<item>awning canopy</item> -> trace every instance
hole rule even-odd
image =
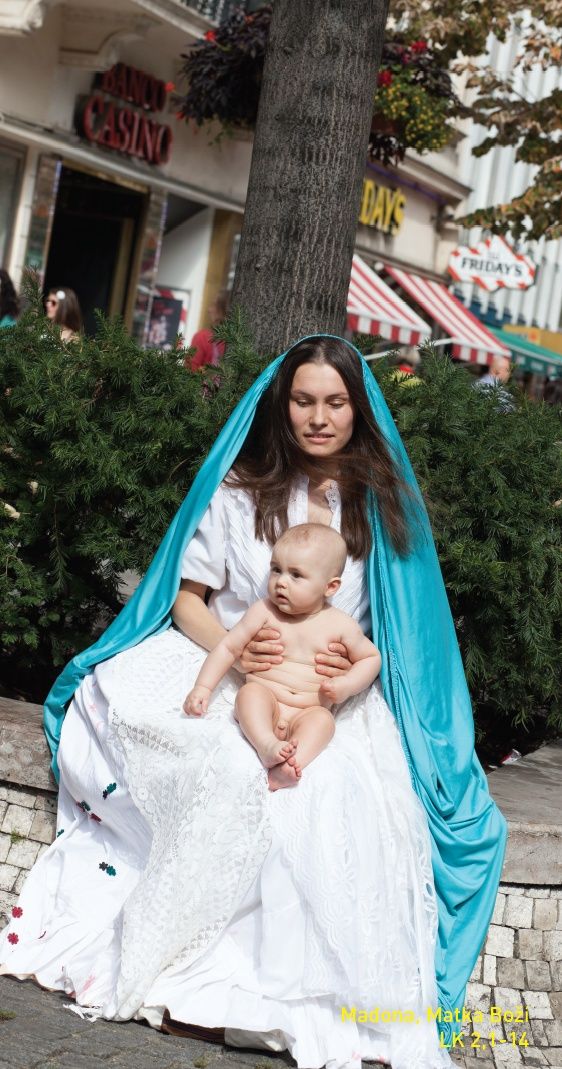
[[[553,378],[562,378],[562,355],[533,343],[523,336],[498,329],[493,328],[492,332],[499,341],[507,346],[516,364],[524,370],[536,373]]]
[[[504,345],[441,283],[389,265],[385,265],[388,272],[399,284],[445,331],[452,344],[452,355],[459,359],[481,364],[489,364],[494,355],[502,355],[510,358],[510,350]]]
[[[430,326],[415,313],[358,255],[354,254],[347,305],[347,323],[352,330],[368,334],[379,334],[386,339],[406,345],[416,345],[432,335]]]

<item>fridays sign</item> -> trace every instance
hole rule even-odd
[[[494,235],[473,246],[458,246],[451,254],[448,267],[449,272],[455,281],[473,283],[489,292],[502,288],[515,289],[528,289],[535,281],[536,268],[532,260],[523,254],[517,254],[509,244],[500,235]]]

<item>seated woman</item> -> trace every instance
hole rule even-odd
[[[55,750],[64,706],[76,691],[61,729],[58,838],[30,872],[11,925],[0,939],[1,971],[67,992],[78,1005],[111,1020],[141,1018],[160,1028],[172,1021],[226,1031],[227,1043],[289,1050],[300,1068],[358,1066],[361,1059],[384,1060],[396,1069],[434,1069],[451,1064],[436,1030],[437,1003],[447,1010],[459,1004],[489,921],[501,868],[504,827],[473,753],[471,714],[460,657],[427,520],[414,479],[388,409],[358,351],[340,339],[320,335],[300,342],[267,369],[235,410],[203,466],[138,591],[95,647],[71,661],[45,705],[47,734]],[[340,530],[349,552],[334,606],[356,618],[382,653],[381,684],[339,706],[334,737],[293,790],[268,791],[267,773],[232,715],[241,676],[232,669],[222,680],[205,719],[185,718],[181,705],[207,654],[266,591],[271,548],[279,531],[310,521]],[[259,632],[242,654],[240,670],[253,674],[283,661],[278,632]],[[350,667],[342,646],[316,655],[319,676],[334,676]]]

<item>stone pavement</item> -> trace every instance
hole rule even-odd
[[[281,1069],[294,1064],[288,1054],[269,1056],[258,1051],[234,1050],[203,1042],[166,1035],[137,1022],[118,1024],[102,1021],[91,1023],[62,1008],[69,1001],[67,996],[42,990],[31,982],[19,982],[7,977],[0,977],[0,1068],[5,1069],[122,1069]]]

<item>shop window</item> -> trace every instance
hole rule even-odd
[[[18,204],[20,187],[25,152],[6,143],[0,142],[0,265],[7,266]]]

